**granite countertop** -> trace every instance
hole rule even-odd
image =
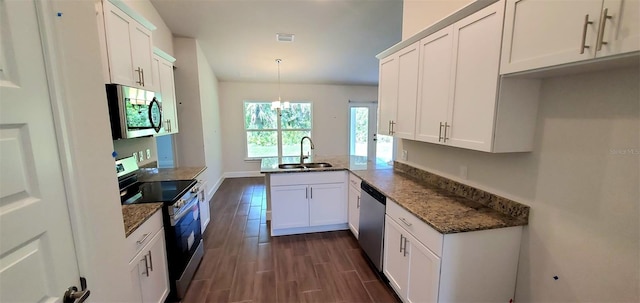
[[[127,237],[130,235],[149,218],[157,211],[161,209],[164,203],[143,203],[145,204],[140,204],[122,205],[122,209],[124,225],[125,229],[125,236]]]
[[[180,168],[140,168],[138,174],[138,179],[143,182],[163,181],[176,180],[189,180],[194,179],[206,169],[206,167],[182,167]]]
[[[285,163],[300,163],[300,157],[282,157],[262,158],[260,173],[287,173],[310,172],[326,171],[349,170],[363,170],[390,169],[394,168],[387,163],[380,161],[369,161],[367,157],[361,156],[312,156],[311,158],[305,159],[304,163],[313,163],[326,162],[332,164],[332,167],[312,168],[279,169],[277,165]]]
[[[327,162],[333,164],[332,168],[302,169],[278,169],[278,163],[299,163],[299,157],[262,159],[261,173],[286,173],[343,170],[349,170],[405,209],[441,233],[446,234],[527,225],[529,207],[470,187],[423,171],[412,171],[408,174],[398,170],[386,163],[380,162],[367,161],[366,157],[348,156],[340,157],[318,157],[304,162]],[[418,177],[425,174],[429,174],[427,181]],[[403,168],[407,165],[395,163]]]

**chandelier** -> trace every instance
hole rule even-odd
[[[280,64],[282,61],[282,59],[277,59],[275,60],[278,66],[278,100],[272,102],[271,107],[273,109],[280,109],[285,108],[285,109],[290,107],[290,102],[288,101],[284,101],[284,103],[281,99],[281,90],[280,69]]]

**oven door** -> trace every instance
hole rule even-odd
[[[165,226],[165,230],[167,237],[167,246],[170,275],[174,281],[179,279],[191,259],[202,239],[199,206],[197,194],[187,204],[189,209],[176,216],[171,216]]]

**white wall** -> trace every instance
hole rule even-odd
[[[42,14],[51,21],[42,26],[54,34],[48,37],[57,43],[56,58],[52,80],[58,83],[50,88],[55,91],[57,102],[53,101],[53,109],[56,114],[57,138],[59,143],[69,206],[80,272],[87,280],[91,293],[91,302],[133,302],[133,294],[128,265],[130,256],[121,248],[126,246],[122,213],[113,159],[111,155],[113,148],[102,70],[94,2],[57,0],[40,2],[50,8]],[[63,18],[54,18],[57,12],[64,12]]]
[[[640,302],[640,206],[639,180],[640,154],[640,112],[639,71],[636,67],[624,69],[545,79],[542,88],[534,151],[529,153],[509,154],[490,154],[404,140],[399,141],[398,150],[407,149],[410,163],[432,171],[516,200],[531,206],[530,221],[523,234],[515,302]],[[459,165],[468,165],[468,180],[458,179]]]
[[[126,139],[116,140],[113,141],[113,148],[118,154],[116,159],[120,159],[124,158],[131,157],[134,152],[144,151],[143,152],[144,159],[141,162],[139,158],[138,166],[141,166],[153,163],[158,161],[157,154],[156,137],[143,137],[141,138]],[[148,148],[151,152],[151,157],[147,159],[146,151]]]
[[[377,101],[377,86],[310,85],[282,83],[282,100],[309,101],[313,102],[313,126],[312,137],[315,147],[314,154],[319,155],[348,155],[348,101]],[[243,112],[243,101],[267,101],[276,100],[278,96],[278,87],[277,83],[220,82],[220,93],[222,130],[224,134],[223,142],[224,168],[225,173],[252,172],[260,171],[260,161],[245,161],[246,154]]]
[[[432,24],[470,3],[475,0],[403,0],[403,7],[402,41],[417,33]]]
[[[171,55],[174,54],[172,33],[160,16],[156,9],[149,0],[121,0],[127,5],[156,26],[157,28],[152,34],[153,45],[157,47]]]
[[[201,48],[195,39],[176,37],[174,41],[176,62],[175,79],[179,129],[179,133],[174,135],[174,143],[176,147],[175,163],[179,167],[207,166],[207,177],[209,190],[214,190],[216,184],[221,181],[223,169],[222,158],[222,138],[220,108],[218,97],[218,81],[209,64]],[[212,192],[208,191],[207,198],[211,198]]]

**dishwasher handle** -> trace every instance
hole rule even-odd
[[[361,183],[361,189],[371,196],[372,197],[379,202],[384,205],[386,205],[386,196],[377,190],[367,183],[363,181]]]

